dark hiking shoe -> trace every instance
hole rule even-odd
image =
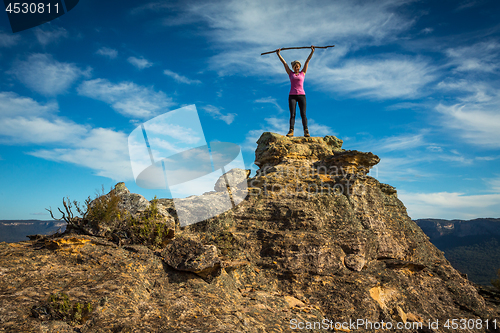
[[[294,133],[294,130],[292,129],[291,128],[286,136],[289,137],[293,137]]]
[[[304,129],[304,137],[310,137],[310,135],[308,129]]]

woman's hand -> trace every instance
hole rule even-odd
[[[280,48],[276,50],[277,55],[279,56],[280,54],[281,48]]]
[[[312,44],[311,46],[312,54],[315,50],[315,48]]]

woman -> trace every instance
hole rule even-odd
[[[304,131],[304,137],[310,137],[307,124],[306,111],[306,98],[303,86],[304,78],[308,68],[308,64],[315,50],[314,46],[311,46],[311,52],[306,61],[302,70],[300,72],[301,63],[296,60],[291,63],[293,70],[292,72],[280,53],[281,49],[277,49],[277,55],[283,64],[291,82],[291,89],[289,95],[290,123],[290,128],[288,134],[285,136],[292,137],[294,134],[294,129],[296,109],[296,104],[298,103]]]

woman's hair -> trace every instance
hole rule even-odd
[[[291,62],[292,68],[294,67],[297,62],[301,68],[301,64],[300,61],[296,60]]]

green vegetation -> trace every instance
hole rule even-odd
[[[88,197],[85,201],[84,209],[75,201],[71,202],[68,198],[63,198],[64,211],[58,208],[62,215],[61,219],[56,219],[52,213],[51,209],[47,209],[54,220],[65,220],[69,227],[91,234],[110,238],[120,243],[123,241],[129,244],[142,244],[150,247],[154,249],[159,248],[163,248],[174,235],[174,230],[168,227],[162,215],[159,210],[159,200],[156,196],[150,203],[150,206],[143,212],[137,215],[133,216],[119,207],[121,197],[116,194],[116,190],[111,190],[107,195],[102,188],[102,194],[97,193],[95,198]],[[81,217],[75,216],[74,208]]]
[[[76,200],[71,201],[68,197],[63,199],[63,203],[64,211],[59,208],[58,209],[62,216],[60,219],[55,218],[51,209],[52,208],[46,209],[54,220],[64,220],[70,225],[76,226],[83,220],[91,222],[95,226],[99,223],[112,224],[124,218],[125,214],[118,206],[120,199],[114,190],[109,190],[111,191],[106,195],[102,186],[102,193],[96,192],[95,197],[94,198],[88,197],[83,208]],[[73,210],[74,208],[81,217],[76,216]]]
[[[51,316],[52,319],[65,321],[72,325],[82,324],[84,321],[88,319],[93,310],[93,306],[90,302],[83,304],[78,302],[72,303],[70,300],[68,295],[64,293],[57,293],[49,295],[48,302],[47,306],[50,310]]]
[[[151,200],[151,204],[141,216],[139,219],[135,218],[129,218],[127,223],[131,230],[132,234],[137,240],[136,242],[146,245],[150,245],[154,248],[161,248],[165,246],[169,239],[173,238],[173,230],[167,228],[163,221],[158,209],[158,198],[155,196],[153,200]]]
[[[78,212],[83,216],[83,218],[93,222],[94,223],[104,223],[108,225],[112,224],[120,220],[125,217],[125,213],[120,209],[118,205],[120,201],[120,197],[116,194],[115,190],[111,190],[107,195],[102,187],[102,194],[96,193],[96,197],[92,200],[90,196],[85,200],[86,210],[84,211],[80,210],[77,205]]]

